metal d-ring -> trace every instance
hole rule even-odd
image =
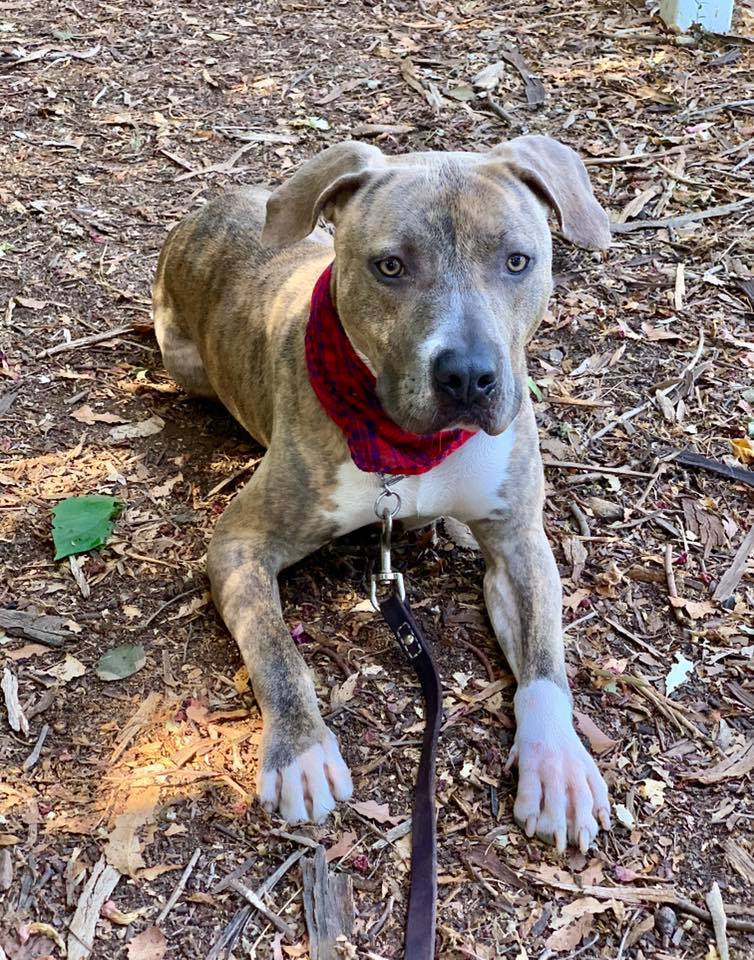
[[[390,583],[401,600],[405,600],[405,587],[402,573],[393,571],[391,560],[391,545],[393,518],[400,508],[400,499],[394,492],[387,489],[378,498],[391,495],[397,498],[397,505],[393,511],[387,506],[383,507],[381,515],[382,526],[380,541],[380,572],[371,575],[370,592],[370,600],[375,610],[380,611],[378,595],[378,585]]]

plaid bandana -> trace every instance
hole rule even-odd
[[[472,432],[457,429],[426,435],[418,435],[406,432],[386,416],[377,396],[375,378],[356,353],[345,332],[332,302],[330,288],[332,264],[318,278],[312,295],[310,315],[305,334],[306,361],[310,382],[323,408],[345,436],[353,461],[360,470],[373,473],[415,475],[424,473],[436,466],[473,436]]]

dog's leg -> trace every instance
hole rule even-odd
[[[576,733],[572,721],[572,704],[566,676],[561,621],[561,587],[557,567],[541,523],[541,499],[538,512],[513,510],[505,519],[482,521],[471,525],[488,563],[484,583],[486,602],[495,633],[519,685],[514,700],[517,731],[509,762],[517,761],[519,774],[514,816],[530,837],[535,834],[564,850],[567,839],[585,852],[598,832],[598,822],[605,830],[611,825],[607,789],[598,768]]]
[[[282,617],[277,580],[278,572],[315,550],[332,535],[323,522],[295,516],[296,486],[289,477],[273,485],[269,480],[268,453],[254,478],[231,504],[219,522],[208,551],[208,567],[216,606],[240,648],[264,722],[257,783],[260,800],[269,811],[277,809],[288,822],[323,821],[338,801],[350,798],[352,787],[350,773],[341,756],[334,734],[326,727],[319,712],[313,682]],[[318,516],[315,502],[306,503],[311,518]]]

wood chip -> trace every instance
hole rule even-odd
[[[309,936],[311,960],[342,960],[352,940],[354,928],[354,910],[352,884],[351,878],[344,874],[330,874],[328,869],[324,847],[319,846],[312,856],[302,859],[302,871],[304,891],[304,910],[307,929]]]
[[[8,720],[12,730],[27,735],[29,731],[28,720],[24,713],[18,697],[18,682],[16,677],[6,666],[3,671],[3,678],[1,683]]]
[[[705,900],[710,911],[718,952],[721,960],[729,960],[729,950],[727,938],[727,919],[718,883],[714,882],[711,889],[706,896]]]
[[[103,904],[110,898],[122,875],[101,857],[93,869],[91,875],[84,888],[79,899],[76,910],[70,924],[67,944],[68,952],[68,960],[86,960],[93,951],[96,927]]]

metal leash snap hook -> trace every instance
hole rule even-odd
[[[378,585],[388,583],[392,584],[395,591],[402,601],[405,600],[405,587],[402,573],[392,570],[391,557],[391,545],[393,518],[400,507],[400,497],[388,489],[378,497],[378,501],[386,495],[397,497],[397,505],[392,511],[388,506],[384,507],[381,514],[382,526],[380,542],[380,572],[371,575],[370,598],[372,605],[376,611],[380,610],[378,595]]]

